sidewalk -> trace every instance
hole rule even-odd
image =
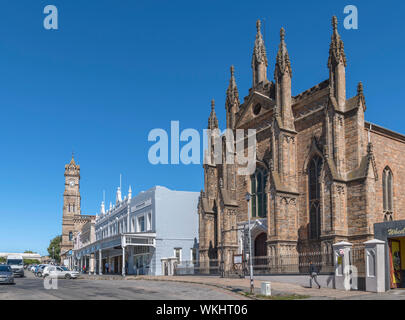
[[[310,299],[345,299],[349,298],[354,299],[372,295],[374,294],[361,291],[349,291],[349,292],[326,288],[316,289],[306,288],[297,284],[276,282],[271,281],[271,286],[273,295],[279,295],[290,296],[295,295],[306,296],[310,296]],[[213,286],[241,293],[245,292],[249,292],[250,284],[249,278],[241,279],[233,279],[221,278],[217,276],[138,276],[134,277],[128,276],[126,280],[142,280],[165,281],[171,281],[202,284],[205,285]],[[255,289],[255,293],[260,294],[260,291],[262,280],[255,280],[254,283]]]
[[[78,279],[93,280],[123,280],[127,279],[121,276],[123,275],[115,274],[110,274],[100,275],[94,274],[96,275],[92,275],[85,273],[87,274],[80,274],[78,278]]]

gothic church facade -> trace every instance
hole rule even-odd
[[[402,189],[405,183],[405,136],[365,121],[366,103],[362,83],[358,83],[357,96],[347,98],[346,93],[346,72],[347,62],[343,42],[338,32],[337,18],[333,17],[332,24],[333,28],[328,60],[329,78],[296,96],[292,96],[292,84],[293,72],[285,38],[285,31],[281,28],[279,49],[275,61],[274,81],[270,81],[267,74],[268,62],[265,45],[261,33],[260,21],[257,22],[257,31],[252,60],[253,82],[247,97],[240,101],[233,67],[231,67],[231,78],[226,94],[226,124],[229,129],[257,129],[256,162],[256,172],[251,176],[237,175],[238,164],[204,164],[205,187],[200,196],[199,205],[199,250],[201,264],[220,259],[230,266],[233,255],[247,251],[243,235],[248,219],[248,205],[244,194],[251,193],[251,213],[252,251],[254,256],[265,256],[300,253],[307,250],[325,252],[331,252],[333,244],[344,240],[357,244],[373,239],[373,225],[379,222],[405,219],[405,194]],[[219,128],[213,102],[208,124],[209,129]],[[224,135],[221,143],[227,143]]]

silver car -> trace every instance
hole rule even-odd
[[[8,265],[0,265],[0,284],[14,284],[14,275],[12,270],[10,266]]]
[[[75,271],[71,271],[65,267],[55,266],[50,265],[52,266],[46,266],[43,271],[43,277],[47,277],[49,276],[55,278],[75,279],[79,276],[79,272]]]

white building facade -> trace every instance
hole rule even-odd
[[[198,255],[197,237],[198,233],[198,216],[197,211],[199,192],[174,191],[160,186],[156,186],[132,198],[131,187],[127,196],[122,200],[120,187],[118,188],[115,205],[110,204],[109,208],[106,212],[104,201],[101,206],[101,212],[96,218],[94,226],[95,241],[82,246],[76,247],[73,251],[74,267],[83,269],[83,265],[88,273],[109,274],[155,275],[172,274],[174,264],[197,259]]]

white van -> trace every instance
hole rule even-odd
[[[6,264],[10,266],[12,270],[14,275],[22,277],[24,277],[24,264],[22,255],[8,255],[7,258]]]

